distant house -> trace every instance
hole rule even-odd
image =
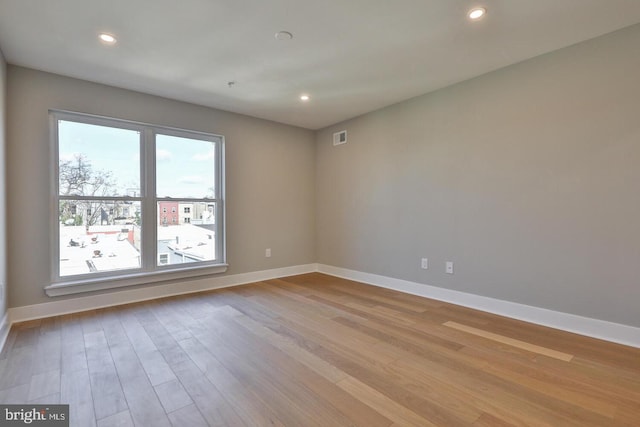
[[[158,213],[159,225],[166,226],[179,224],[179,203],[171,201],[159,201],[158,204]]]

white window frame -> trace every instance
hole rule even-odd
[[[93,115],[59,110],[49,110],[51,149],[51,234],[51,284],[44,289],[49,296],[55,296],[164,281],[226,272],[228,266],[226,262],[224,141],[224,136],[220,135]],[[83,199],[82,196],[59,196],[59,155],[58,124],[60,120],[140,131],[140,196],[121,196],[101,199],[123,199],[141,202],[142,218],[141,268],[66,276],[60,277],[60,245],[59,200],[64,199]],[[210,141],[215,143],[215,194],[213,198],[198,199],[180,198],[158,198],[156,192],[156,179],[155,138],[157,134]],[[157,251],[157,228],[160,222],[160,214],[157,207],[160,201],[178,201],[215,203],[216,231],[216,260],[180,264],[158,265],[159,255]]]

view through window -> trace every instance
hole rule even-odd
[[[57,198],[59,209],[57,218],[59,258],[57,277],[63,280],[73,276],[95,276],[159,271],[178,268],[183,264],[208,266],[223,263],[221,164],[222,137],[190,131],[168,129],[110,119],[66,113],[52,113],[57,152]]]
[[[156,147],[156,188],[159,217],[157,232],[158,250],[158,265],[173,264],[200,261],[207,261],[215,259],[215,227],[216,223],[215,182],[215,147],[214,142],[161,134],[157,134],[155,139]]]

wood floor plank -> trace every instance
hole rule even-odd
[[[255,394],[248,385],[244,384],[225,368],[220,361],[216,358],[194,337],[180,342],[181,346],[190,356],[193,361],[211,384],[216,388],[216,392],[231,406],[247,426],[258,425],[284,425],[277,415],[269,406],[265,404],[261,397]]]
[[[98,421],[97,427],[135,427],[134,423],[132,419],[129,411],[123,411]]]
[[[6,360],[7,356],[11,353],[17,334],[17,328],[11,327],[9,331],[3,347],[0,353],[0,361]]]
[[[640,418],[640,350],[431,300],[312,272],[248,285],[14,324],[0,356],[0,403],[70,403],[70,425],[80,427],[137,426],[297,427],[356,426],[368,427],[441,426],[501,426],[636,427]]]
[[[579,357],[585,357],[595,362],[614,367],[628,369],[640,374],[640,364],[634,354],[629,352],[626,346],[610,342],[606,342],[592,337],[583,336],[522,321],[496,316],[485,328],[491,332],[508,336],[530,342],[534,341],[541,346],[555,349]]]
[[[344,326],[330,319],[307,319],[297,308],[295,313],[287,310],[287,306],[278,304],[277,301],[255,297],[249,297],[248,299],[264,307],[271,305],[277,307],[280,315],[279,321],[284,325],[289,325],[293,327],[304,331],[305,334],[312,334],[320,340],[333,347],[340,347],[341,351],[349,352],[355,357],[366,359],[371,359],[378,363],[385,364],[395,360],[394,355],[390,356],[384,352],[373,352],[373,346],[380,340]],[[339,336],[341,340],[337,341],[332,340],[334,336]]]
[[[354,301],[368,302],[374,306],[377,305],[395,309],[402,309],[411,313],[422,313],[430,309],[430,308],[423,303],[414,301],[404,301],[396,297],[399,294],[384,295],[380,295],[370,292],[370,288],[341,286],[341,287],[332,286],[331,289],[333,289],[344,295],[348,295],[352,297]]]
[[[445,326],[450,327],[465,332],[486,338],[495,341],[536,353],[568,362],[572,360],[573,355],[546,348],[533,344],[496,334],[479,329],[460,324],[456,322],[449,321],[444,323]]]
[[[619,384],[611,384],[605,388],[601,387],[602,382],[591,370],[575,369],[576,363],[572,364],[572,369],[567,370],[564,362],[551,359],[536,359],[535,361],[521,360],[510,357],[496,357],[495,353],[486,349],[472,348],[464,348],[459,351],[485,362],[484,366],[493,370],[497,369],[504,371],[506,376],[510,373],[526,376],[537,382],[541,382],[540,388],[545,392],[557,393],[564,397],[567,390],[569,395],[578,394],[576,402],[585,401],[590,402],[585,404],[587,409],[592,407],[591,402],[597,407],[603,405],[619,406],[624,405],[630,407],[634,406],[640,399],[640,387],[632,388],[624,388]],[[494,375],[502,375],[494,371]]]
[[[297,345],[294,340],[279,334],[264,326],[244,314],[233,319],[255,334],[267,340],[272,344],[293,357],[301,363],[327,379],[335,383],[343,379],[347,376],[344,372],[305,349]]]
[[[184,389],[180,381],[176,379],[158,385],[154,387],[155,391],[163,406],[166,413],[169,413],[193,404],[193,402]]]
[[[60,399],[61,393],[57,392],[59,393],[55,393],[39,397],[29,401],[30,404],[61,404]]]
[[[321,359],[316,357],[299,348],[291,354],[287,351],[292,347],[275,345],[271,335],[267,335],[268,339],[263,341],[260,354],[270,353],[274,354],[276,363],[274,367],[286,372],[317,395],[323,397],[328,403],[347,416],[355,425],[380,426],[387,426],[391,424],[390,420],[386,419],[377,412],[369,408],[361,402],[335,385],[336,380],[339,381],[347,377],[346,373],[337,370],[340,376],[334,377],[334,371],[326,372],[327,363]],[[232,321],[244,326],[248,324],[255,327],[251,320],[243,316],[233,316]],[[279,356],[276,348],[284,353],[285,357]],[[255,328],[249,327],[248,331],[253,332]],[[321,365],[321,369],[312,369]],[[313,372],[309,372],[310,365]],[[257,336],[263,337],[262,333]],[[304,363],[305,361],[314,363]],[[316,378],[318,374],[321,378]]]
[[[12,349],[4,364],[2,377],[0,379],[0,390],[11,388],[21,385],[30,383],[33,370],[33,363],[36,354],[35,349],[38,348],[34,345],[22,345]]]
[[[285,300],[277,296],[269,295],[261,295],[261,296],[249,297],[264,306],[275,307],[279,313],[279,317],[285,317],[298,322],[311,326],[316,330],[322,330],[327,331],[330,327],[333,333],[340,333],[344,338],[358,345],[366,346],[370,344],[375,344],[379,340],[337,324],[331,320],[335,315],[325,317],[319,314],[313,313],[314,309],[314,305],[308,305],[305,309],[295,302]]]
[[[470,412],[466,410],[451,410],[450,400],[443,394],[440,399],[434,400],[431,395],[422,394],[424,390],[418,390],[414,387],[410,387],[410,381],[406,378],[392,375],[389,365],[380,366],[376,364],[356,363],[337,354],[324,347],[317,349],[317,354],[339,367],[352,377],[383,394],[435,425],[459,426],[468,425],[469,419],[465,420]]]
[[[90,376],[87,368],[79,370],[69,370],[61,374],[61,394],[60,399],[61,403],[69,405],[69,418],[71,427],[96,427],[96,419],[90,382]]]
[[[298,424],[303,420],[308,426],[316,425],[321,426],[318,420],[324,419],[324,425],[333,425],[338,426],[349,425],[348,419],[333,407],[320,395],[312,393],[309,389],[299,384],[306,379],[295,375],[290,371],[296,368],[290,364],[289,369],[283,369],[276,356],[277,350],[272,351],[260,342],[252,341],[247,333],[230,322],[220,319],[214,324],[208,322],[209,333],[213,332],[215,337],[196,335],[219,360],[237,377],[248,383],[261,394],[268,395],[282,404],[277,406],[289,408],[289,412],[295,412],[299,418]],[[282,417],[283,411],[278,407],[278,418]],[[312,371],[308,370],[306,375],[313,376]],[[316,375],[315,379],[323,380]]]
[[[335,318],[334,321],[358,330],[377,338],[384,343],[393,345],[415,353],[420,355],[427,351],[431,351],[435,345],[453,350],[459,350],[464,347],[460,344],[421,332],[405,328],[400,328],[381,322],[376,321],[375,319],[362,322],[357,322],[344,318]]]
[[[601,394],[597,397],[593,397],[583,391],[576,390],[572,390],[566,387],[558,386],[557,380],[553,379],[541,380],[535,377],[529,376],[517,371],[508,370],[496,364],[488,364],[484,371],[509,381],[517,383],[526,387],[557,399],[580,407],[587,411],[591,411],[612,419],[617,411],[617,405],[612,402],[607,402]]]
[[[45,396],[60,393],[60,369],[52,370],[40,374],[32,375],[30,385],[29,394],[27,398],[30,402]]]
[[[407,400],[413,400],[417,402],[415,406],[419,406],[421,411],[425,413],[430,412],[430,416],[447,418],[447,415],[443,412],[438,415],[439,410],[431,405],[427,402],[421,402],[419,398],[413,396]],[[347,361],[351,357],[343,358],[334,353],[330,356],[333,358],[332,363],[337,364],[344,363],[348,366],[352,367],[355,373],[362,374],[362,370]],[[359,365],[366,365],[375,370],[378,367],[376,361],[370,361],[368,362],[361,358]],[[336,348],[329,339],[321,340],[324,346]],[[454,419],[448,417],[449,425],[457,425],[450,422]],[[326,349],[323,349],[326,355],[332,352]],[[314,351],[319,355],[319,347],[316,347]],[[364,375],[368,377],[372,377],[365,373]]]
[[[262,282],[262,289],[269,291],[270,294],[276,294],[282,297],[283,301],[289,300],[293,304],[297,303],[300,305],[311,308],[313,312],[328,319],[338,316],[345,316],[346,314],[341,310],[331,306],[322,305],[318,304],[310,305],[308,297],[299,293],[284,281],[279,279],[274,279],[268,281]]]
[[[168,414],[173,427],[209,427],[209,425],[195,405],[190,405]]]
[[[48,332],[41,333],[39,336],[33,363],[33,374],[39,374],[48,372],[53,370],[60,371],[61,369],[62,357],[62,343],[60,331],[53,330]],[[49,324],[48,322],[44,325],[48,328]]]
[[[348,377],[338,382],[338,386],[391,420],[395,421],[395,425],[420,427],[437,426],[393,400],[383,394],[352,377]]]
[[[39,321],[37,324],[29,323],[24,323],[17,326],[17,330],[15,339],[13,343],[13,348],[17,349],[18,348],[28,346],[36,346],[39,338],[39,328],[38,330]]]
[[[212,426],[225,426],[229,425],[244,426],[250,427],[229,404],[220,392],[215,386],[197,367],[192,361],[186,361],[178,364],[173,367],[175,373],[189,395],[207,422]]]
[[[27,402],[30,388],[30,383],[20,385],[1,390],[0,391],[0,402],[4,404],[19,404]]]
[[[88,370],[85,347],[84,336],[80,322],[71,315],[65,315],[60,317],[61,351],[61,373],[68,373],[77,370]]]
[[[473,423],[473,427],[514,427],[514,424],[509,423],[499,418],[487,413],[483,413],[480,418]]]
[[[225,425],[252,426],[251,420],[255,413],[255,404],[249,403],[256,399],[246,399],[246,407],[239,407],[235,403],[235,398],[239,390],[232,385],[232,379],[224,376],[225,373],[218,369],[218,363],[197,340],[194,336],[194,326],[198,332],[203,330],[198,321],[199,316],[194,317],[189,308],[193,300],[180,299],[174,303],[164,307],[164,312],[169,314],[173,322],[177,323],[183,330],[187,331],[188,338],[179,341],[180,350],[188,354],[189,358],[172,366],[174,371],[207,422],[211,425]],[[211,375],[214,371],[223,377]],[[214,310],[215,306],[209,305],[210,310]],[[219,383],[222,379],[227,380],[225,388],[225,382]],[[279,425],[276,421],[273,425]]]
[[[118,332],[115,328],[111,334],[119,335],[119,339],[112,336],[112,341],[109,345],[109,350],[112,356],[119,380],[126,399],[130,415],[136,425],[170,426],[170,422],[156,393],[141,360],[135,350],[135,345],[130,341],[125,341],[122,336],[123,331]],[[122,329],[127,333],[124,324]]]
[[[143,327],[158,350],[162,355],[171,368],[177,364],[188,361],[189,357],[178,344],[174,337],[165,326],[167,309],[159,310],[162,304],[153,305],[151,309],[157,321],[152,324],[145,324]],[[191,339],[191,334],[189,333],[184,339]],[[182,337],[184,335],[178,334]]]
[[[121,316],[121,324],[138,357],[143,368],[147,375],[152,386],[155,386],[166,382],[176,380],[175,375],[145,330],[134,315]]]
[[[128,409],[126,401],[114,363],[103,331],[92,328],[93,332],[84,334],[85,340],[85,346],[91,386],[94,403],[94,408],[97,419],[101,419]]]
[[[439,388],[443,393],[457,396],[476,408],[493,416],[498,417],[505,416],[516,425],[522,427],[531,425],[533,420],[539,425],[553,427],[555,422],[559,422],[559,417],[555,417],[552,413],[544,408],[526,401],[522,401],[508,389],[502,389],[492,384],[488,384],[470,373],[462,373],[446,366],[439,366],[423,359],[402,358],[388,367],[390,372],[423,384]],[[575,423],[558,425],[580,425]]]

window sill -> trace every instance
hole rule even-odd
[[[55,283],[45,287],[45,291],[48,296],[53,297],[109,289],[153,283],[223,273],[227,271],[228,264],[220,264],[215,266],[207,267],[187,268],[130,274],[122,276],[113,276],[62,282]]]

